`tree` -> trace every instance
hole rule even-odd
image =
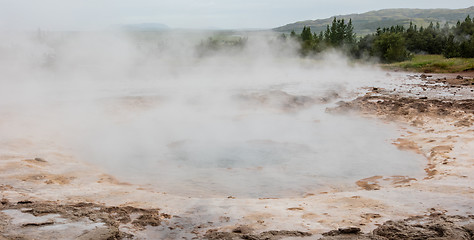
[[[474,37],[471,35],[470,39],[465,41],[460,44],[460,47],[461,57],[467,58],[471,58],[474,57]]]
[[[347,25],[344,19],[340,19],[334,18],[331,24],[331,26],[327,25],[326,31],[324,33],[324,40],[327,45],[334,47],[344,47],[349,48],[356,43],[355,35],[353,31],[354,30],[351,18]]]
[[[301,52],[303,55],[307,55],[310,51],[312,51],[314,47],[313,36],[310,27],[307,27],[305,25],[300,35],[300,38],[302,43],[301,48]]]
[[[460,56],[460,48],[458,44],[454,41],[455,37],[453,34],[450,34],[447,39],[445,47],[443,51],[443,55],[447,58],[458,57]]]
[[[355,43],[355,33],[353,32],[354,28],[352,24],[352,20],[350,19],[349,18],[349,23],[344,28],[344,44],[348,44],[350,45]]]
[[[360,58],[371,55],[371,54],[373,47],[374,40],[376,36],[374,34],[370,34],[360,38],[360,39],[357,43],[357,48],[353,55],[358,58]]]
[[[304,42],[306,41],[310,41],[310,43],[313,39],[313,35],[312,35],[310,27],[308,27],[304,26],[304,27],[300,36],[301,36],[301,40]]]
[[[294,30],[292,30],[290,34],[291,39],[292,38],[296,38],[296,34]]]
[[[474,32],[474,23],[468,14],[463,22],[458,21],[452,32],[447,39],[443,53],[444,56],[449,58],[452,57],[461,57],[470,58],[474,57],[474,42],[473,38]]]
[[[435,23],[431,22],[428,27],[420,26],[420,27],[410,22],[408,29],[401,25],[395,25],[390,27],[378,28],[375,34],[370,34],[358,39],[354,33],[354,27],[350,18],[348,22],[342,19],[333,18],[332,23],[326,26],[326,30],[322,31],[318,34],[312,33],[310,27],[304,26],[302,32],[298,36],[293,30],[290,36],[299,40],[301,47],[301,53],[304,55],[322,51],[328,47],[337,48],[349,55],[359,58],[368,55],[380,57],[383,62],[403,61],[410,57],[412,53],[442,54],[446,57],[474,57],[474,20],[468,15],[462,22],[458,21],[456,25],[451,27],[446,23],[442,28],[438,21]]]
[[[403,61],[411,57],[406,48],[405,44],[405,40],[402,35],[402,33],[394,33],[386,32],[382,33],[375,38],[373,48],[372,55],[380,57],[384,62],[388,62]]]

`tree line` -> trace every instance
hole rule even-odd
[[[410,58],[414,54],[422,53],[427,54],[441,54],[448,58],[457,57],[470,58],[474,58],[474,21],[469,15],[461,22],[459,20],[455,26],[450,26],[446,23],[441,27],[439,23],[434,24],[432,23],[427,27],[419,27],[411,22],[408,28],[398,25],[387,28],[378,28],[376,33],[370,34],[360,38],[356,38],[351,19],[346,23],[344,19],[340,19],[334,18],[331,25],[327,25],[326,30],[319,33],[312,33],[310,27],[305,26],[300,34],[296,34],[293,30],[289,37],[296,40],[301,43],[300,53],[305,56],[323,51],[329,48],[337,48],[350,55],[357,58],[370,57],[377,57],[386,62],[391,62],[402,61]],[[286,40],[287,36],[283,33],[282,38]]]

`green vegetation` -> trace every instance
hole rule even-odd
[[[224,50],[230,51],[242,49],[245,45],[248,39],[244,37],[232,35],[228,35],[220,34],[222,35],[217,35],[210,37],[205,41],[201,41],[197,48],[197,52],[198,56],[210,55],[217,52]]]
[[[355,46],[356,42],[355,35],[353,31],[352,21],[351,20],[346,24],[344,19],[338,19],[334,18],[331,26],[327,25],[326,31],[322,32],[322,30],[319,34],[312,33],[310,27],[304,27],[301,34],[297,35],[294,31],[291,32],[290,37],[300,42],[301,44],[301,54],[305,56],[313,53],[317,53],[322,51],[328,48],[336,48],[343,49],[348,52],[352,52]],[[286,39],[284,33],[282,39]]]
[[[319,33],[312,33],[310,27],[303,27],[301,34],[297,35],[293,30],[289,36],[301,43],[301,54],[305,56],[323,51],[328,48],[336,48],[340,49],[347,54],[356,58],[371,57],[377,57],[386,63],[403,61],[411,58],[413,54],[442,54],[448,58],[458,57],[467,58],[474,58],[474,22],[469,15],[462,21],[458,21],[455,26],[451,27],[446,23],[442,28],[439,23],[433,24],[432,22],[427,28],[419,27],[411,22],[408,28],[398,25],[382,29],[378,28],[376,33],[367,35],[360,39],[356,40],[351,18],[346,25],[345,19],[340,19],[334,18],[331,24],[326,26],[326,30]],[[285,34],[281,39],[286,39]]]
[[[440,73],[449,72],[458,72],[465,71],[474,70],[474,58],[446,58],[441,55],[415,55],[411,60],[395,63],[382,65],[387,68],[402,69],[410,71]]]
[[[403,33],[397,32],[386,32],[375,35],[373,43],[373,46],[371,50],[371,55],[378,56],[382,59],[389,62],[398,61],[402,61],[410,58],[410,55],[406,48],[406,43],[405,39],[402,34]]]
[[[388,9],[376,11],[373,11],[361,14],[355,14],[336,16],[339,19],[352,19],[352,23],[354,27],[354,31],[358,36],[362,36],[376,32],[377,28],[385,28],[398,25],[407,28],[411,22],[416,25],[425,27],[429,26],[430,22],[439,22],[443,24],[446,23],[450,26],[454,26],[459,19],[463,19],[468,15],[474,16],[474,6],[469,8],[451,10],[453,9]],[[273,29],[278,32],[287,33],[292,31],[301,32],[304,27],[310,27],[315,32],[325,31],[327,25],[330,25],[334,17],[325,19],[301,21]]]

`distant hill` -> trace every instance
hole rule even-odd
[[[124,30],[135,31],[159,31],[168,30],[170,29],[167,25],[159,23],[142,23],[138,24],[131,24],[115,26],[117,27]]]
[[[354,32],[360,35],[364,35],[375,32],[378,27],[389,27],[395,25],[402,25],[409,26],[410,21],[419,26],[428,26],[431,22],[435,23],[439,21],[442,25],[446,22],[451,25],[455,25],[458,20],[464,20],[468,14],[472,17],[474,17],[474,6],[463,9],[387,9],[369,12],[361,14],[354,14],[334,16],[339,19],[342,18],[347,20],[352,19],[354,27]],[[313,32],[325,31],[327,25],[331,23],[334,17],[331,18],[315,20],[310,20],[302,21],[275,28],[272,30],[280,32],[290,32],[293,30],[298,33],[300,33],[304,26],[310,26]]]

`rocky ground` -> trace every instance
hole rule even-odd
[[[378,119],[397,126],[402,134],[393,142],[402,150],[413,151],[426,157],[425,173],[424,177],[404,176],[374,176],[359,180],[351,187],[332,186],[325,191],[309,192],[302,198],[268,199],[210,198],[188,198],[155,191],[150,188],[122,182],[92,166],[75,159],[53,142],[19,138],[2,143],[2,151],[0,155],[0,239],[229,239],[291,239],[295,238],[312,239],[474,239],[474,180],[474,82],[471,73],[439,75],[417,75],[409,73],[392,73],[396,87],[369,87],[356,99],[340,101],[326,111],[336,114],[355,114]],[[41,151],[41,158],[35,155]]]
[[[428,216],[417,216],[402,220],[394,221],[387,221],[369,233],[362,233],[360,228],[355,227],[341,228],[324,233],[322,238],[317,238],[321,240],[343,240],[347,239],[360,240],[377,240],[400,239],[435,239],[439,240],[444,239],[461,239],[466,240],[473,239],[474,229],[474,223],[472,223],[474,216],[467,217],[459,216],[447,216],[443,214],[432,214]],[[253,239],[257,240],[270,239],[279,239],[291,237],[309,238],[313,235],[311,233],[295,231],[269,231],[256,234],[252,234],[252,229],[240,226],[234,229],[230,232],[219,232],[211,230],[204,236],[209,239]]]
[[[395,176],[388,178],[381,176],[375,176],[357,181],[359,187],[367,191],[376,191],[387,187],[406,188],[416,187],[420,190],[430,185],[432,192],[443,192],[447,188],[460,188],[471,196],[467,196],[468,204],[474,204],[472,184],[474,158],[472,153],[474,136],[474,82],[471,72],[462,76],[458,74],[416,75],[408,75],[408,79],[418,79],[422,80],[421,84],[414,84],[403,86],[399,89],[369,88],[366,94],[350,101],[339,101],[336,107],[327,109],[330,113],[339,114],[345,114],[349,113],[358,114],[371,118],[375,117],[392,122],[413,127],[393,143],[401,149],[413,151],[426,156],[427,164],[425,169],[426,175],[423,179],[410,178],[405,176]],[[323,233],[322,237],[318,235],[307,236],[308,232],[292,232],[290,236],[294,236],[328,240],[333,239],[449,239],[474,239],[474,217],[471,206],[464,215],[446,215],[447,210],[428,209],[425,215],[415,215],[399,220],[390,220],[376,224],[375,229],[366,233],[362,232],[360,227],[345,227]],[[269,231],[258,234],[252,234],[250,230],[241,231],[242,226],[229,232],[210,231],[205,235],[210,239],[278,239],[286,237],[275,234],[269,237]],[[381,217],[382,212],[378,213],[361,214],[370,222]],[[454,179],[461,180],[459,185],[449,181]]]

